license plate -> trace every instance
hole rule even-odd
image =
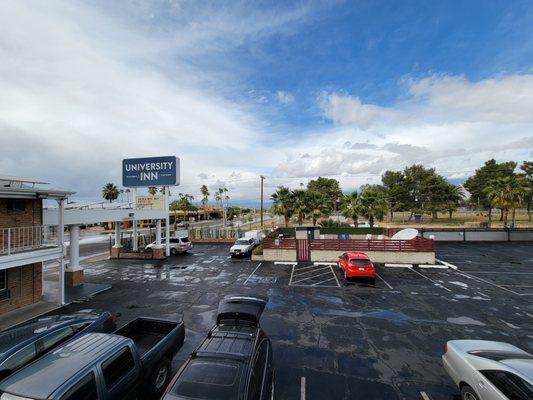
[[[365,269],[361,267],[357,269],[360,271],[364,271]]]

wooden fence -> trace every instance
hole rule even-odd
[[[434,240],[422,238],[417,238],[412,240],[375,240],[371,239],[367,240],[347,239],[314,239],[309,241],[311,251],[315,250],[344,251],[380,251],[403,252],[434,252]],[[275,245],[275,241],[266,237],[263,243],[263,248],[268,249],[296,249],[296,239],[279,239],[279,245]]]

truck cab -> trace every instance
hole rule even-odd
[[[160,396],[169,381],[171,368],[170,363],[172,358],[182,345],[184,338],[184,327],[182,323],[146,318],[138,318],[112,334],[90,333],[63,345],[16,372],[0,383],[0,400],[32,400],[37,399],[60,400],[96,399],[100,400],[129,399],[142,399]]]

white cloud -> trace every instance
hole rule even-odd
[[[280,91],[279,89],[276,93],[277,99],[279,103],[285,104],[294,102],[294,97],[291,93],[284,91]]]

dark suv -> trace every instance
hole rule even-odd
[[[200,345],[181,367],[166,390],[163,400],[201,399],[206,400],[214,399],[221,400],[270,400],[274,398],[274,372],[272,366],[272,347],[269,339],[259,326],[260,318],[268,299],[244,296],[227,296],[219,303],[217,322]]]

